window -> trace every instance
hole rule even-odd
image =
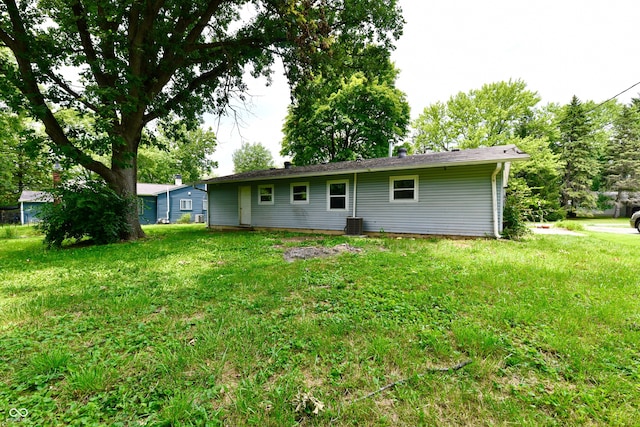
[[[203,199],[203,203],[202,210],[204,211],[208,210],[208,202],[207,198],[205,198]]]
[[[258,188],[258,205],[274,205],[274,185],[259,185]]]
[[[342,180],[340,181],[327,181],[327,210],[331,210],[346,211],[348,208],[348,180]]]
[[[291,201],[290,199],[291,204],[309,204],[309,183],[292,183],[291,186]]]
[[[418,176],[399,176],[390,178],[390,202],[409,202],[418,201]]]
[[[144,213],[145,204],[143,198],[138,198],[138,204],[137,202],[138,208],[138,215],[143,215]]]
[[[185,211],[191,211],[192,209],[192,200],[190,199],[181,199],[180,202],[180,210]]]

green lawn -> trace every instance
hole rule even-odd
[[[24,236],[28,228],[0,235],[0,425],[306,425],[640,425],[640,279],[637,252],[640,236],[588,233],[582,237],[555,235],[534,236],[525,241],[370,238],[366,239],[280,233],[220,233],[193,226],[148,226],[146,241],[45,251],[39,236]],[[282,253],[295,246],[333,247],[345,242],[361,250],[332,257],[286,262]],[[437,371],[467,361],[472,362],[458,370]],[[364,399],[387,384],[406,380]]]

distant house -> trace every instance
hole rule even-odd
[[[296,167],[249,172],[209,179],[202,182],[207,185],[209,205],[207,223],[213,228],[246,227],[270,229],[319,230],[352,234],[383,232],[437,235],[483,236],[499,237],[502,230],[505,193],[511,162],[525,160],[530,157],[513,145],[408,156],[402,151],[398,157],[383,158]]]
[[[19,200],[18,200],[20,208],[20,223],[24,225],[27,224],[31,224],[39,222],[38,213],[39,215],[43,203],[50,203],[54,201],[50,193],[39,191],[23,191],[20,196]]]
[[[180,178],[176,178],[175,184],[153,184],[141,183],[137,184],[139,220],[141,224],[168,223],[176,223],[184,214],[190,214],[190,222],[204,222],[206,218],[207,200],[205,185],[201,184],[194,186],[182,184]],[[43,203],[49,203],[53,201],[51,195],[45,192],[23,191],[19,199],[20,207],[20,223],[25,224],[31,224],[39,221],[38,214]]]
[[[176,223],[184,214],[189,214],[191,222],[205,222],[206,217],[207,203],[206,187],[202,184],[192,186],[183,184],[178,177],[174,185],[137,183],[137,191],[139,200],[138,207],[138,212],[141,224],[164,223]]]

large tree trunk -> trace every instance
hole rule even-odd
[[[123,138],[125,142],[121,145],[113,144],[112,151],[111,179],[107,180],[108,184],[120,195],[130,200],[132,205],[129,210],[126,220],[129,226],[129,232],[123,237],[127,240],[134,240],[145,237],[145,235],[140,225],[137,207],[137,148],[141,139],[142,131],[142,124],[136,124]]]
[[[126,220],[129,226],[129,232],[123,237],[127,240],[134,240],[145,237],[139,221],[137,206],[137,178],[136,167],[114,170],[115,180],[111,185],[117,193],[131,201],[132,205],[126,218]]]

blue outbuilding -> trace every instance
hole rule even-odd
[[[143,224],[168,223],[175,223],[185,215],[189,215],[189,222],[205,222],[208,202],[207,202],[206,184],[191,185],[183,185],[180,178],[176,176],[176,182],[172,184],[159,184],[137,183],[139,222]],[[54,200],[49,193],[38,191],[23,191],[19,199],[20,207],[20,221],[23,225],[36,223],[40,220],[38,216],[43,203],[50,203]]]
[[[137,190],[139,202],[138,211],[141,224],[162,223],[176,223],[179,219],[188,214],[191,222],[201,223],[206,221],[207,200],[206,185],[200,184],[194,186],[188,185],[183,185],[178,177],[174,185],[162,184],[137,183]]]

